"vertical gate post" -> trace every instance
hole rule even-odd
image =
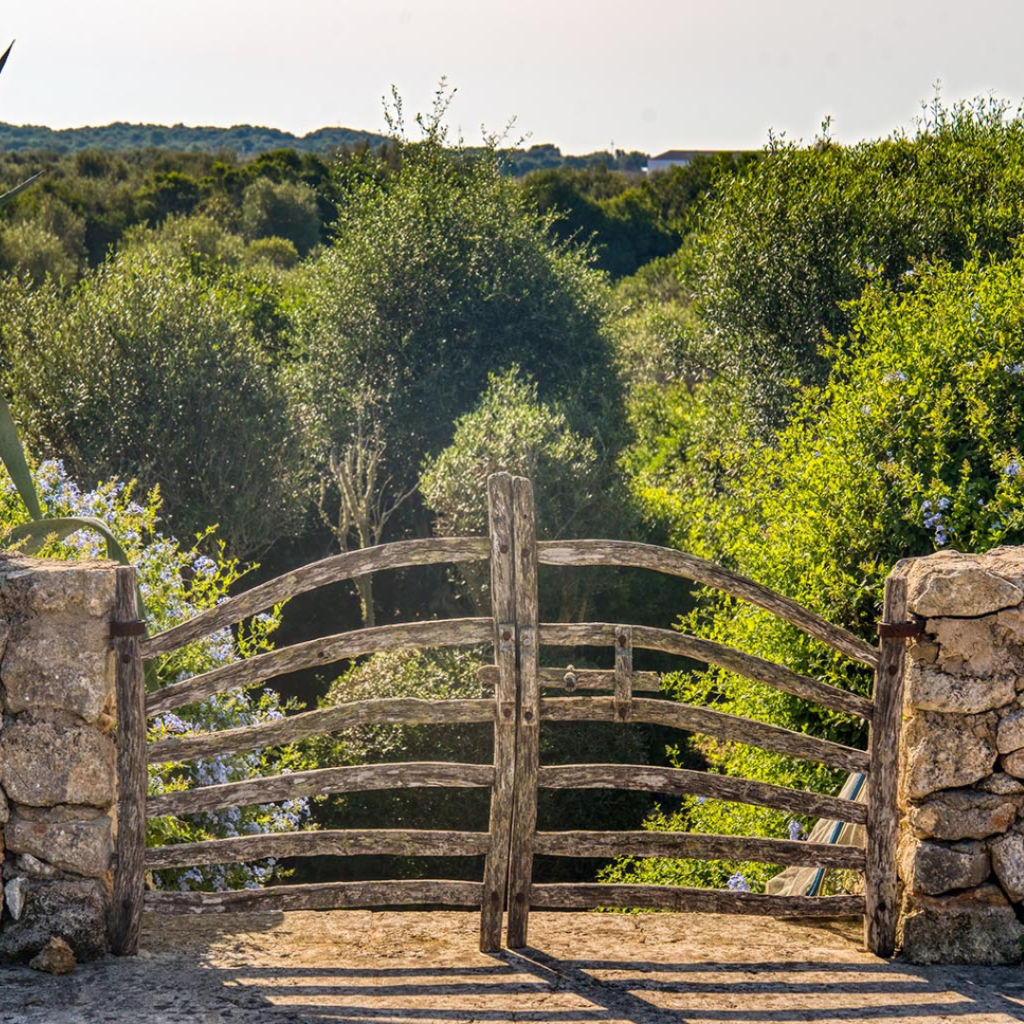
[[[539,757],[539,722],[540,716],[538,572],[533,491],[531,481],[516,476],[513,480],[513,520],[516,574],[515,584],[516,618],[518,626],[518,702],[519,712],[516,751],[515,797],[510,860],[508,944],[511,949],[527,946],[527,937],[537,812]]]
[[[143,902],[147,783],[145,691],[143,666],[140,651],[140,637],[143,626],[138,620],[136,572],[133,567],[119,567],[116,571],[116,586],[114,620],[111,627],[116,664],[117,745],[117,854],[110,933],[112,951],[118,955],[135,955],[138,950]]]
[[[490,847],[485,861],[481,917],[480,948],[482,952],[494,952],[501,948],[503,915],[506,898],[515,776],[516,718],[516,648],[515,591],[512,478],[505,473],[492,475],[488,481],[491,598],[494,620],[494,647],[499,679],[495,688],[496,710],[494,737],[494,759],[495,777],[491,794],[489,831]]]
[[[870,951],[881,957],[890,957],[894,952],[899,906],[899,887],[897,869],[897,852],[899,817],[897,800],[900,734],[903,703],[903,676],[907,636],[893,635],[883,628],[880,632],[880,653],[875,678],[873,715],[870,728],[870,762],[865,883],[866,906],[864,923],[865,943]],[[907,616],[907,583],[904,577],[893,574],[886,580],[882,624],[902,624]]]

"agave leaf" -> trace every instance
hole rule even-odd
[[[28,466],[23,446],[6,401],[0,394],[0,457],[17,489],[30,514],[34,520],[42,519],[43,515],[34,481]]]
[[[106,524],[102,520],[92,517],[63,517],[43,518],[14,527],[0,540],[0,546],[9,547],[16,543],[22,542],[20,550],[27,554],[35,554],[51,539],[60,540],[80,530],[88,529],[101,535],[106,543],[108,557],[124,565],[130,565],[129,559],[123,549]]]
[[[2,206],[11,200],[23,191],[41,176],[43,172],[38,172],[14,188],[0,196],[0,206]]]
[[[2,56],[0,56],[0,71],[2,71],[7,61],[13,47],[14,41],[12,41],[4,52]]]

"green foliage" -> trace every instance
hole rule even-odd
[[[517,366],[505,373],[492,375],[476,409],[457,420],[452,444],[435,458],[427,458],[419,484],[426,502],[436,516],[438,533],[459,536],[482,534],[487,530],[487,476],[504,470],[533,480],[538,522],[545,537],[555,538],[587,529],[585,524],[606,518],[609,511],[600,488],[608,482],[601,477],[602,466],[592,440],[572,431],[564,414],[537,400],[537,385],[522,378]]]
[[[538,382],[541,396],[577,394],[594,419],[606,413],[615,396],[608,377],[609,347],[602,325],[604,290],[584,254],[558,246],[514,182],[503,176],[493,149],[473,156],[447,148],[441,110],[435,111],[423,143],[399,143],[399,167],[386,177],[359,176],[335,227],[335,243],[309,265],[302,308],[303,348],[292,382],[310,454],[321,457],[351,434],[354,410],[370,408],[387,444],[390,472],[414,480],[422,458],[450,442],[453,421],[473,407],[490,373],[517,363]]]
[[[147,487],[159,482],[174,527],[184,533],[200,532],[209,522],[222,522],[224,538],[235,555],[250,555],[265,548],[284,531],[297,510],[292,472],[297,458],[284,400],[269,357],[256,337],[245,294],[195,274],[189,259],[146,250],[123,253],[105,264],[66,297],[51,283],[26,292],[14,281],[0,286],[0,327],[7,364],[6,381],[30,444],[46,453],[62,453],[77,478],[93,481],[114,476],[136,475]]]
[[[110,480],[84,493],[68,475],[59,461],[47,461],[34,473],[33,488],[41,501],[41,524],[73,520],[80,524],[99,521],[116,539],[119,548],[136,568],[150,631],[155,634],[221,602],[243,573],[238,561],[225,557],[222,545],[214,545],[215,558],[203,551],[211,547],[211,531],[205,531],[190,548],[159,532],[160,496],[156,488],[140,503],[135,500],[134,487]],[[149,845],[193,841],[260,832],[292,830],[309,816],[304,801],[148,822]],[[270,637],[279,624],[279,609],[250,621],[235,635],[225,629],[158,660],[153,680],[158,686],[204,672],[272,647]],[[292,746],[280,749],[178,764],[153,765],[150,769],[151,794],[311,767],[309,761]],[[154,740],[173,734],[237,727],[278,718],[288,709],[271,690],[256,692],[233,691],[155,718],[149,736]],[[156,872],[158,887],[218,889],[258,885],[282,874],[272,862]],[[81,529],[51,538],[37,552],[44,557],[94,560],[104,553],[95,530]],[[6,472],[0,471],[0,531],[13,534],[31,525],[25,505]]]
[[[834,337],[849,331],[851,320],[844,303],[859,296],[867,280],[877,274],[894,289],[904,288],[906,273],[922,260],[942,259],[959,266],[976,251],[1004,259],[1024,226],[1024,122],[998,101],[982,100],[945,109],[938,105],[922,123],[914,137],[899,136],[844,148],[825,137],[809,148],[773,139],[764,156],[735,178],[723,181],[695,241],[693,278],[709,341],[718,346],[722,363],[746,374],[757,388],[759,405],[765,426],[778,426],[792,397],[788,379],[820,384],[827,375],[829,359],[819,351],[825,331]]]
[[[276,185],[267,178],[259,178],[245,189],[241,210],[242,234],[250,241],[272,237],[286,239],[291,242],[300,257],[304,256],[320,241],[320,217],[315,195],[307,186],[286,181]]]

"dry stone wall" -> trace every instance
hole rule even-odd
[[[1013,963],[1021,961],[1024,912],[1024,549],[1000,548],[981,556],[947,552],[903,563],[895,570],[906,577],[909,614],[923,621],[924,632],[908,644],[904,677],[904,718],[901,743],[900,804],[902,814],[899,870],[904,889],[899,939],[903,957],[918,963]]]
[[[0,962],[29,960],[56,938],[65,940],[79,960],[95,957],[106,952],[115,834],[115,747],[112,734],[115,678],[109,631],[114,607],[115,567],[109,562],[61,562],[0,554],[0,843],[2,914],[0,921]]]

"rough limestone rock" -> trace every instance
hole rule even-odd
[[[30,968],[55,975],[63,975],[71,972],[75,967],[77,963],[73,950],[63,938],[54,936],[40,952],[28,962]]]
[[[1013,964],[1021,961],[1022,947],[1017,941],[1022,929],[1012,908],[1001,891],[995,885],[985,885],[950,896],[936,896],[908,894],[905,899],[899,925],[898,943],[901,958],[917,964]]]
[[[5,824],[9,819],[10,812],[8,802],[5,794],[2,788],[0,788],[0,825]]]
[[[24,907],[27,880],[23,878],[14,878],[5,886],[4,891],[5,900],[8,912],[14,921],[20,920]]]
[[[1024,599],[1024,590],[982,567],[978,556],[962,555],[956,552],[944,552],[939,555],[915,561],[907,573],[908,589],[908,609],[910,613],[926,619],[950,617],[979,617],[1019,605]]]
[[[960,714],[974,714],[986,712],[1011,704],[1016,698],[1016,676],[1011,674],[990,678],[973,675],[952,674],[937,667],[910,662],[905,673],[905,692],[904,703],[906,708],[927,711]]]
[[[107,921],[109,898],[107,888],[102,882],[94,880],[74,881],[27,881],[23,883],[23,907],[18,920],[5,921],[0,933],[0,962],[23,962],[29,960],[45,947],[54,935],[65,939],[79,960],[96,959],[107,951]]]
[[[109,869],[114,848],[112,822],[108,815],[91,821],[70,821],[62,823],[29,822],[16,817],[12,818],[5,831],[7,849],[13,852],[30,855],[65,871],[88,877],[103,877]]]
[[[1024,899],[1024,835],[1013,832],[991,842],[990,846],[993,868],[1003,890],[1012,901],[1019,902]]]
[[[1000,761],[1001,766],[1004,772],[1013,777],[1018,778],[1024,778],[1024,750],[1018,750],[1014,752],[1003,756]]]
[[[1010,753],[1024,747],[1024,709],[1017,709],[1007,714],[1000,720],[997,730],[997,750],[1002,754]]]
[[[35,618],[21,621],[14,626],[3,663],[3,679],[7,696],[7,712],[12,713],[49,708],[68,711],[91,723],[97,721],[110,699],[114,684],[113,663],[109,640],[109,622],[80,615],[60,614],[43,619]]]
[[[1004,773],[998,772],[977,784],[976,788],[989,793],[1008,795],[1015,795],[1024,793],[1024,784],[1018,779]]]
[[[66,805],[62,804],[49,807],[36,807],[25,805],[18,806],[17,811],[18,817],[26,821],[50,823],[59,823],[73,821],[90,821],[104,816],[106,812],[99,808],[81,804],[75,805]]]
[[[28,878],[43,879],[57,878],[60,874],[59,868],[42,861],[30,854],[23,854],[18,856],[11,861],[11,877],[23,876]]]
[[[934,895],[939,895],[961,889],[977,887],[988,880],[991,868],[989,853],[983,843],[976,841],[962,842],[946,845],[925,841],[918,841],[908,837],[901,845],[899,853],[899,874],[905,885],[913,892]]]
[[[106,808],[113,803],[115,784],[115,747],[110,737],[101,735],[94,729],[24,714],[17,717],[14,724],[0,733],[0,778],[8,796],[13,802],[41,807],[80,803]]]
[[[108,618],[114,606],[116,564],[108,560],[80,561],[63,561],[52,559],[33,559],[14,553],[3,555],[0,564],[0,587],[3,593],[4,613],[10,615],[12,609],[23,615],[48,616],[65,613],[76,613],[99,619]]]
[[[1020,798],[965,789],[942,793],[909,808],[907,814],[910,827],[917,838],[946,840],[979,839],[1007,832],[1015,820]]]
[[[992,677],[1016,674],[1017,664],[1010,646],[1001,640],[1006,630],[999,627],[997,619],[990,615],[979,619],[969,618],[947,618],[929,621],[926,629],[940,647],[943,670],[951,674],[979,677]],[[961,614],[969,614],[968,606]]]
[[[941,790],[963,787],[987,777],[991,772],[998,756],[995,745],[995,730],[996,720],[994,715],[940,715],[924,712],[914,716],[904,728],[903,738],[905,757],[903,783],[908,798],[918,799]],[[941,746],[936,743],[936,735],[942,735]]]

